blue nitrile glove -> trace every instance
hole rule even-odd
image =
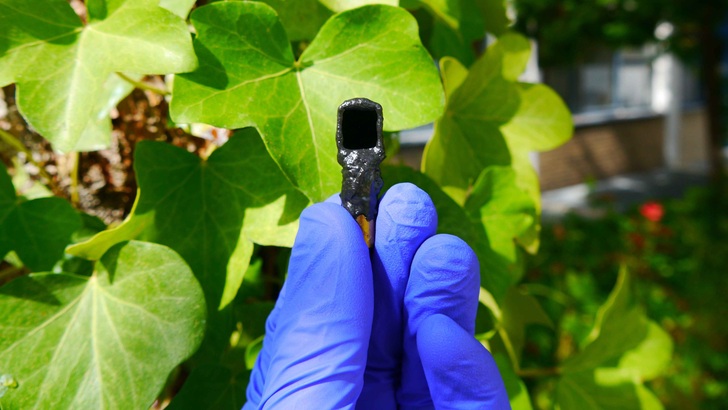
[[[506,409],[510,407],[500,374],[491,355],[473,336],[479,288],[479,268],[474,252],[461,240],[451,235],[435,235],[437,216],[429,196],[413,184],[397,184],[389,190],[380,203],[373,253],[366,248],[360,228],[335,197],[303,211],[289,266],[289,274],[275,307],[267,322],[267,332],[248,387],[246,410],[262,408],[287,409],[326,409],[353,408],[381,410],[394,409]]]

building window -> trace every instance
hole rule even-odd
[[[602,51],[595,54],[588,62],[572,67],[555,67],[543,69],[543,80],[563,98],[575,117],[576,123],[587,123],[600,122],[623,118],[632,118],[663,113],[665,96],[677,95],[684,108],[699,106],[703,102],[701,86],[695,70],[685,67],[673,57],[670,64],[679,64],[678,68],[670,68],[670,73],[678,73],[680,81],[674,82],[665,76],[665,54],[660,54],[656,46],[650,45],[644,47],[614,51]],[[679,92],[674,94],[673,84],[679,84]]]

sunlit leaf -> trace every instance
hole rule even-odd
[[[318,0],[264,0],[263,2],[269,5],[275,9],[285,30],[290,41],[309,40],[314,38],[321,27],[333,13],[333,12]]]
[[[87,129],[98,127],[100,108],[105,92],[105,84],[112,72],[129,72],[141,74],[174,73],[193,70],[196,66],[196,59],[192,48],[190,35],[184,21],[170,12],[158,6],[157,0],[136,0],[116,1],[92,0],[87,2],[89,23],[84,26],[66,0],[0,0],[0,77],[0,86],[17,82],[17,105],[26,120],[58,150],[65,151],[96,146],[97,141],[82,140],[98,133]]]
[[[251,257],[254,242],[265,245],[292,246],[299,214],[308,202],[304,195],[293,187],[270,157],[255,130],[250,128],[237,132],[225,145],[214,151],[206,161],[185,150],[160,142],[142,142],[137,145],[135,155],[135,168],[140,189],[139,198],[132,215],[124,224],[112,231],[102,232],[87,242],[69,248],[67,252],[81,256],[94,257],[115,243],[136,237],[163,244],[172,248],[186,260],[201,283],[205,293],[211,322],[219,315],[229,316],[229,312],[220,312],[236,295]],[[219,343],[226,343],[225,326],[210,328],[221,333]]]
[[[480,219],[487,233],[491,248],[496,252],[508,259],[512,263],[516,262],[517,252],[515,241],[534,224],[536,216],[536,210],[534,201],[528,194],[519,188],[516,182],[516,175],[512,168],[493,166],[485,169],[475,183],[464,207],[474,217]]]
[[[399,5],[400,1],[398,0],[318,0],[323,4],[332,11],[337,12],[341,12],[364,6],[369,5],[382,4],[384,5],[395,6]]]
[[[104,230],[83,241],[69,246],[66,250],[67,253],[72,255],[90,260],[98,260],[111,247],[120,242],[133,239],[145,240],[149,239],[145,234],[154,221],[154,213],[153,211],[140,215],[135,212],[140,198],[139,192],[137,192],[137,196],[132,208],[130,215],[120,224],[110,229]]]
[[[386,6],[368,6],[344,12],[329,19],[298,60],[294,59],[286,34],[274,11],[265,4],[253,2],[227,2],[213,4],[194,10],[191,19],[198,33],[195,43],[201,66],[191,74],[176,75],[171,110],[173,118],[178,123],[202,122],[229,128],[254,126],[260,131],[268,150],[290,180],[314,201],[322,200],[341,189],[340,167],[336,160],[335,128],[338,106],[347,98],[366,97],[383,105],[385,130],[397,130],[415,127],[433,120],[440,115],[443,101],[441,85],[433,62],[420,43],[415,20],[405,10]]]
[[[195,0],[159,0],[159,6],[172,12],[182,18],[186,18],[195,2]]]
[[[195,351],[201,340],[205,325],[205,304],[200,286],[183,260],[168,248],[151,243],[129,242],[114,246],[97,262],[94,275],[89,277],[66,274],[36,274],[15,279],[0,289],[0,368],[17,380],[18,387],[7,392],[0,402],[3,408],[12,409],[101,408],[110,409],[149,408],[172,369]]]
[[[111,74],[105,82],[97,97],[97,101],[92,113],[92,120],[87,125],[73,150],[76,151],[91,151],[103,149],[110,146],[112,126],[110,116],[110,111],[116,107],[120,101],[126,97],[135,88],[132,84],[124,80],[116,74]],[[131,75],[135,81],[143,77],[139,75]]]

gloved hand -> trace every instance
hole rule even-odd
[[[492,356],[473,336],[479,289],[478,262],[472,250],[459,238],[449,235],[435,235],[437,215],[429,196],[413,184],[397,184],[388,191],[379,205],[374,249],[370,255],[357,224],[335,197],[303,211],[289,266],[289,274],[275,307],[267,321],[266,335],[247,390],[248,402],[243,409],[326,409],[353,408],[382,410],[393,409],[509,409],[510,405],[502,380]]]

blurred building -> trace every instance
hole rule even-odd
[[[590,62],[574,67],[542,70],[542,80],[561,95],[574,115],[575,134],[571,141],[552,151],[540,154],[537,162],[540,172],[542,189],[546,190],[576,184],[592,179],[603,179],[617,175],[666,168],[677,170],[695,170],[705,166],[708,147],[703,99],[697,73],[684,67],[678,59],[669,54],[661,53],[652,45],[641,48],[599,52]]]

